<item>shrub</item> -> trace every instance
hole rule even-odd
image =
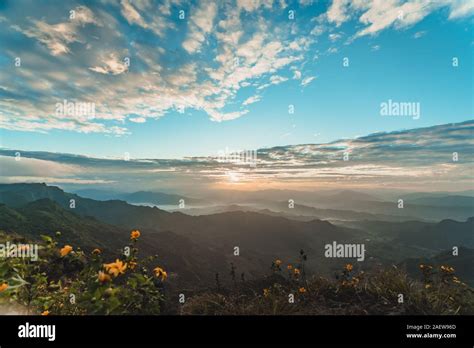
[[[121,256],[110,262],[105,261],[100,250],[96,249],[89,253],[70,245],[61,246],[58,241],[60,233],[54,238],[49,236],[42,236],[38,261],[32,261],[26,258],[6,258],[0,262],[0,284],[5,284],[0,294],[0,301],[5,304],[14,302],[23,306],[29,314],[62,314],[66,315],[99,314],[159,314],[162,301],[162,289],[168,273],[160,267],[155,267],[153,271],[148,269],[156,257],[151,257],[140,260],[137,257],[137,243],[140,235],[138,231],[132,231],[129,245],[130,255]],[[5,240],[12,239],[4,235]]]

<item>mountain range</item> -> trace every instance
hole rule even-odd
[[[307,267],[322,274],[330,275],[345,263],[355,261],[347,259],[328,259],[324,257],[324,246],[335,241],[339,243],[365,243],[367,251],[366,262],[358,268],[371,268],[381,264],[402,263],[406,260],[420,258],[431,259],[457,245],[467,250],[474,250],[473,228],[474,218],[463,221],[445,220],[436,223],[424,221],[385,221],[372,219],[364,221],[363,216],[352,215],[353,220],[329,222],[317,218],[318,208],[298,208],[290,213],[288,208],[284,209],[284,202],[273,202],[283,213],[262,209],[255,211],[245,209],[237,205],[220,212],[194,216],[178,212],[170,212],[154,207],[134,205],[121,200],[97,200],[66,192],[58,187],[41,184],[1,184],[0,189],[0,230],[38,240],[41,234],[51,234],[58,230],[62,232],[62,241],[90,250],[96,247],[103,248],[106,255],[122,248],[127,244],[131,228],[142,230],[141,247],[142,256],[157,255],[176,280],[176,284],[185,284],[194,286],[213,283],[216,273],[227,274],[231,263],[249,278],[257,278],[266,272],[272,261],[278,258],[293,263],[297,261],[299,249],[304,249],[309,256]],[[474,279],[474,274],[467,272],[469,281]],[[238,246],[239,256],[233,255]]]

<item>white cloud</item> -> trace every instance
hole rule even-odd
[[[273,5],[273,0],[237,0],[237,6],[239,9],[243,9],[249,12],[250,12],[257,10],[260,6],[264,5],[263,6],[269,9],[271,9]]]
[[[11,26],[29,37],[37,40],[46,46],[50,51],[53,56],[57,56],[69,53],[70,51],[68,45],[74,42],[83,42],[79,33],[79,28],[87,24],[102,25],[95,17],[90,9],[84,6],[79,6],[74,9],[74,18],[71,18],[69,21],[51,25],[43,21],[37,20],[33,20],[34,28],[21,29],[18,25]]]
[[[258,58],[265,53],[260,51],[261,47],[262,48],[265,37],[265,33],[257,32],[253,37],[244,43],[239,46],[236,52],[237,55],[246,59],[249,64],[252,64],[256,62]],[[279,46],[279,42],[275,42],[275,45]]]
[[[131,122],[138,123],[144,123],[146,122],[146,118],[142,117],[133,117],[129,119]]]
[[[255,103],[261,100],[261,97],[258,95],[254,95],[256,96],[252,96],[246,99],[243,103],[243,105],[248,105],[254,103]]]
[[[416,39],[423,37],[425,34],[426,36],[426,31],[419,31],[417,32],[412,36]]]
[[[451,11],[449,17],[449,19],[455,19],[469,16],[474,14],[474,0],[453,0],[448,3],[450,3]]]
[[[213,109],[209,109],[210,110],[207,110],[208,114],[211,116],[211,120],[219,122],[223,121],[227,121],[231,120],[236,119],[248,113],[248,110],[231,112],[225,113]]]
[[[301,71],[297,70],[294,70],[293,75],[293,79],[301,79],[302,75]]]
[[[348,10],[348,5],[350,4],[350,0],[333,0],[333,1],[327,12],[327,18],[329,22],[332,22],[336,24],[336,26],[339,26],[344,22],[349,19]]]
[[[338,27],[343,23],[358,15],[358,20],[367,26],[355,34],[354,38],[369,35],[374,35],[383,30],[392,26],[398,29],[410,26],[420,21],[434,11],[440,8],[449,6],[450,10],[449,19],[461,18],[474,14],[474,0],[408,0],[404,1],[398,0],[333,0],[326,13],[326,18],[329,23],[333,23]],[[317,36],[323,32],[323,28],[319,25],[312,29]]]
[[[95,72],[103,74],[110,74],[115,75],[123,73],[127,71],[128,67],[125,61],[121,61],[118,56],[114,53],[110,53],[104,60],[103,58],[103,62],[102,66],[90,67],[89,69]]]
[[[384,29],[394,25],[398,28],[402,28],[416,23],[428,15],[431,11],[432,7],[428,1],[414,1],[401,4],[398,1],[394,0],[383,2],[373,0],[367,8],[367,4],[363,4],[360,8],[364,8],[368,10],[363,13],[359,19],[360,22],[369,26],[357,32],[356,37],[367,35],[373,35]]]
[[[25,98],[19,103],[0,99],[0,127],[9,129],[45,132],[55,129],[90,133],[94,132],[115,135],[127,134],[126,121],[140,122],[149,118],[158,119],[170,111],[202,110],[214,121],[231,120],[245,115],[248,111],[237,107],[233,109],[229,107],[229,101],[235,101],[240,88],[252,86],[258,89],[264,80],[265,87],[289,80],[279,75],[280,71],[293,63],[301,62],[312,43],[310,39],[289,34],[291,23],[276,23],[263,17],[255,22],[243,19],[244,13],[253,3],[242,2],[240,7],[209,1],[196,2],[196,7],[189,10],[188,30],[182,43],[183,51],[196,52],[204,49],[203,45],[207,39],[215,40],[217,45],[206,49],[206,58],[188,57],[179,50],[168,50],[166,44],[157,46],[140,40],[130,41],[126,35],[128,31],[137,32],[142,28],[161,38],[169,27],[160,15],[171,10],[171,5],[179,0],[164,1],[159,4],[164,7],[162,12],[151,0],[124,0],[119,3],[108,2],[107,5],[116,6],[130,27],[120,31],[123,25],[102,9],[94,9],[94,16],[80,16],[78,22],[104,23],[100,30],[93,29],[94,35],[87,37],[87,50],[79,50],[76,45],[66,48],[72,50],[69,58],[60,62],[43,61],[33,49],[28,52],[31,56],[22,55],[22,59],[37,62],[16,71],[28,85],[32,92],[44,91],[35,103]],[[81,119],[72,115],[57,117],[52,114],[55,102],[47,91],[58,90],[66,99],[95,102],[96,116],[92,119]],[[256,5],[258,11],[270,10],[273,6],[272,1],[259,1]],[[19,93],[21,86],[15,83],[8,85],[9,93]],[[125,62],[125,57],[131,57],[131,66],[138,69],[129,69]],[[162,65],[162,59],[174,61],[172,65]],[[221,10],[217,19],[217,7]]]
[[[329,40],[333,42],[336,41],[341,38],[341,34],[336,33],[332,33],[328,35]]]
[[[270,77],[270,83],[273,84],[278,84],[284,82],[288,80],[288,78],[277,75],[274,75]]]
[[[277,75],[272,75],[269,80],[269,82],[258,87],[259,90],[266,88],[272,85],[277,85],[288,80],[288,78]]]
[[[169,11],[169,4],[163,3],[160,7],[161,11],[152,8],[150,2],[146,1],[139,1],[121,0],[121,13],[130,25],[137,25],[144,29],[151,31],[162,38],[167,28],[173,27],[175,26],[160,14],[166,15]],[[152,17],[147,20],[139,12],[137,8],[141,10],[148,17]],[[150,15],[151,12],[154,16]]]
[[[314,0],[299,0],[300,7],[301,6],[303,7],[311,5],[314,3]]]
[[[58,176],[72,176],[81,174],[81,170],[80,166],[59,163],[57,162],[38,159],[25,157],[18,157],[21,159],[17,161],[15,157],[4,156],[0,156],[1,174],[3,176],[9,177],[14,176],[43,176],[47,177]]]
[[[103,24],[96,18],[91,10],[85,6],[79,6],[74,9],[73,15],[73,17],[71,13],[72,18],[70,18],[71,22],[72,22],[78,25],[93,24],[97,25],[98,26],[102,26]]]
[[[316,77],[314,76],[310,76],[305,78],[301,81],[301,86],[305,86],[312,82]]]
[[[44,132],[60,130],[117,135],[127,134],[127,121],[139,123],[151,118],[158,119],[171,111],[202,110],[214,121],[231,120],[245,115],[248,111],[243,109],[253,99],[241,101],[239,89],[249,87],[259,90],[282,83],[291,78],[306,86],[314,80],[314,76],[302,78],[311,60],[325,54],[325,47],[315,47],[316,34],[328,33],[330,39],[336,40],[342,31],[346,34],[348,29],[335,29],[351,18],[364,24],[355,26],[356,35],[374,35],[387,28],[405,28],[417,22],[439,7],[447,10],[452,18],[460,18],[471,13],[472,0],[427,2],[427,0],[370,0],[334,1],[326,12],[315,17],[303,29],[290,21],[276,21],[267,12],[287,3],[262,1],[239,1],[239,7],[230,2],[199,1],[189,10],[188,27],[183,42],[175,42],[182,37],[166,30],[174,25],[165,17],[172,15],[177,0],[166,0],[159,3],[146,0],[125,0],[119,3],[109,1],[106,6],[116,6],[124,18],[117,19],[98,5],[89,9],[83,6],[76,8],[76,19],[52,24],[49,16],[39,12],[36,20],[31,17],[20,18],[13,23],[7,18],[2,19],[2,29],[19,31],[41,43],[21,52],[22,61],[29,63],[13,71],[0,70],[0,76],[6,93],[16,97],[0,99],[0,127],[5,129]],[[96,103],[96,115],[94,119],[54,115],[55,96],[51,95],[50,90],[58,91],[59,98]],[[150,40],[133,40],[132,36],[142,34],[142,29],[149,30]],[[17,53],[16,47],[7,48],[4,53],[12,61]],[[124,57],[132,57],[131,70],[125,65]],[[338,47],[335,42],[326,52],[335,53]],[[44,56],[43,45],[56,57]],[[194,53],[202,50],[204,54],[190,56],[185,52]],[[403,9],[403,16],[399,17],[399,9]],[[213,44],[205,47],[207,39]],[[307,35],[309,30],[313,32],[313,36]]]
[[[474,14],[474,0],[409,0],[405,1],[397,0],[334,0],[326,13],[326,17],[329,23],[334,23],[337,27],[357,15],[360,22],[367,26],[356,33],[355,37],[359,37],[367,35],[374,35],[383,30],[392,26],[398,29],[410,26],[420,21],[434,11],[442,7],[450,6],[450,10],[449,19],[464,17]]]
[[[184,49],[190,53],[194,53],[199,51],[202,44],[205,40],[206,36],[211,30],[213,26],[214,19],[217,13],[217,6],[215,2],[210,2],[202,1],[199,7],[195,9],[190,19],[188,30],[188,34],[187,38],[182,45]]]
[[[171,75],[166,78],[167,82],[173,85],[178,86],[185,86],[196,82],[197,78],[197,65],[194,63],[190,63],[183,66],[177,71]]]
[[[131,3],[127,0],[122,0],[121,3],[122,6],[121,11],[122,14],[128,22],[130,24],[136,24],[144,28],[148,28],[148,26],[141,16]]]
[[[257,185],[270,182],[277,183],[288,189],[289,185],[339,186],[346,182],[350,185],[364,185],[368,187],[405,187],[409,186],[413,189],[440,187],[464,189],[472,187],[473,162],[468,160],[457,163],[446,163],[446,158],[452,155],[453,145],[461,153],[469,154],[473,152],[472,134],[473,120],[458,124],[446,124],[432,127],[373,134],[353,139],[343,139],[328,143],[280,146],[273,148],[258,149],[258,166],[254,169],[243,168],[245,164],[236,164],[229,171],[236,173],[240,181],[247,181]],[[182,189],[184,184],[191,180],[191,185],[214,185],[223,175],[222,166],[216,161],[216,157],[196,157],[189,160],[156,161],[152,160],[131,160],[126,163],[122,160],[93,158],[73,155],[35,152],[22,152],[22,159],[15,162],[13,151],[0,149],[0,168],[4,169],[0,175],[0,182],[49,182],[82,184],[118,182],[121,188],[136,186],[136,176],[140,176],[140,182],[143,187],[150,187],[160,180],[160,184],[169,185],[173,184]],[[344,152],[351,152],[356,161],[341,161]],[[280,137],[292,136],[291,131]],[[408,144],[415,151],[407,151]]]
[[[318,24],[311,30],[310,34],[316,36],[318,36],[324,33],[325,29],[326,30],[324,26]]]

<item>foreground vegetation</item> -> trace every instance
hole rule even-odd
[[[315,315],[332,314],[347,315],[370,314],[474,314],[474,290],[457,277],[452,267],[444,265],[437,269],[430,265],[419,265],[423,278],[422,282],[413,280],[395,266],[370,273],[356,272],[351,264],[347,264],[334,279],[308,275],[304,267],[308,256],[301,250],[297,264],[288,264],[279,259],[274,261],[267,277],[256,280],[246,280],[231,263],[227,286],[221,286],[221,275],[216,274],[216,285],[212,288],[181,291],[167,289],[168,273],[160,265],[156,257],[137,258],[140,231],[132,231],[126,255],[122,255],[106,260],[100,249],[85,251],[73,246],[61,243],[61,233],[57,232],[55,236],[42,236],[38,261],[13,257],[0,259],[0,312],[5,313],[5,308],[16,308],[16,313],[25,314],[60,315],[113,314],[128,315],[132,314],[231,315]],[[4,234],[0,235],[0,243],[29,243],[24,238]]]

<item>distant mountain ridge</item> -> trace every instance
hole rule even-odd
[[[19,235],[33,241],[39,241],[41,235],[55,235],[56,231],[61,231],[61,237],[55,236],[61,243],[59,247],[69,243],[76,251],[79,247],[87,253],[96,248],[100,248],[105,258],[115,256],[129,243],[130,229],[107,224],[88,216],[81,216],[65,209],[55,202],[45,198],[27,204],[19,208],[12,208],[0,203],[0,230]],[[226,262],[225,255],[193,241],[186,237],[178,235],[170,231],[159,232],[148,230],[141,237],[140,256],[159,255],[161,265],[178,277],[177,284],[195,284],[200,282],[211,284],[214,276],[214,272],[226,272]],[[181,250],[186,250],[185,254]]]
[[[419,205],[423,205],[443,207],[469,207],[474,210],[474,197],[469,196],[455,195],[446,195],[448,196],[434,197],[421,197],[407,200],[408,202]]]
[[[230,206],[231,210],[207,215],[192,216],[177,212],[167,212],[156,207],[136,206],[120,200],[99,201],[65,192],[57,187],[40,184],[1,184],[0,192],[0,229],[21,234],[34,238],[46,232],[51,233],[61,229],[65,239],[75,244],[90,248],[97,246],[107,249],[120,249],[127,243],[130,230],[138,228],[142,231],[143,256],[158,253],[174,272],[186,282],[200,282],[213,283],[216,273],[227,272],[231,262],[251,278],[261,276],[275,258],[295,262],[299,250],[304,249],[310,256],[307,267],[327,275],[349,260],[324,258],[324,246],[335,241],[342,243],[363,243],[367,245],[368,258],[363,267],[371,267],[381,263],[389,264],[402,258],[420,255],[429,256],[451,248],[453,244],[473,248],[472,232],[474,217],[462,222],[447,219],[437,223],[414,221],[399,222],[381,221],[355,221],[337,225],[317,219],[298,218],[292,219],[271,211],[240,211],[238,206]],[[236,246],[241,251],[238,258],[233,255]],[[302,209],[295,209],[294,214],[299,214]],[[306,207],[312,213],[316,208]],[[74,207],[70,206],[74,199]]]
[[[17,184],[9,186],[0,184],[0,202],[8,204],[2,206],[5,215],[10,216],[0,226],[3,230],[32,235],[62,229],[66,230],[66,237],[78,243],[87,241],[87,245],[92,245],[95,241],[107,244],[107,240],[111,239],[110,246],[117,247],[128,235],[125,231],[137,228],[143,231],[143,242],[147,244],[144,250],[149,255],[160,249],[164,254],[175,253],[185,257],[202,258],[201,262],[192,261],[202,266],[201,272],[184,262],[177,266],[181,274],[190,267],[200,280],[212,281],[216,271],[223,272],[232,262],[241,270],[252,276],[261,275],[275,258],[295,259],[299,250],[304,249],[314,255],[308,267],[317,267],[328,272],[330,263],[323,256],[324,244],[337,240],[341,241],[360,238],[362,234],[350,229],[336,226],[324,221],[316,220],[305,222],[251,212],[230,212],[201,216],[189,216],[178,212],[170,213],[154,207],[135,206],[119,200],[105,201],[97,201],[64,192],[56,187],[50,187],[43,184]],[[76,220],[89,221],[90,228],[81,228],[81,223]],[[241,256],[237,258],[232,254],[237,245],[240,249]],[[81,240],[82,232],[98,237]],[[70,208],[70,199],[75,200],[75,208]],[[173,243],[162,239],[165,235],[173,240]],[[15,219],[23,223],[14,223]],[[173,244],[175,249],[169,249]]]
[[[204,202],[204,200],[177,194],[172,194],[160,192],[140,191],[129,193],[120,193],[113,191],[89,189],[75,191],[76,194],[82,197],[97,200],[122,200],[131,203],[147,203],[155,205],[174,205],[178,206],[183,199],[185,205],[196,205]]]

